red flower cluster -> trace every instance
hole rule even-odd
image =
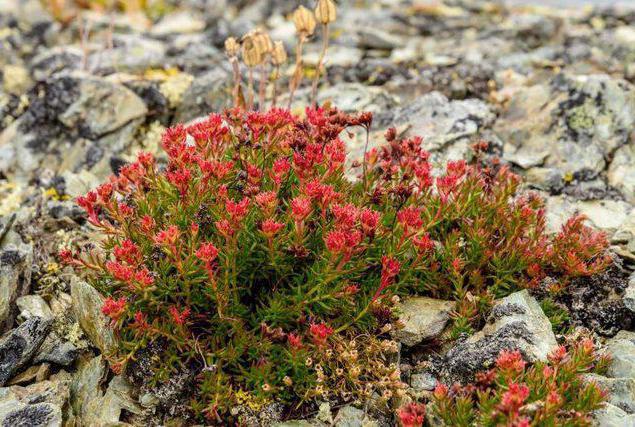
[[[426,408],[424,404],[420,403],[411,403],[399,409],[398,413],[398,417],[402,427],[422,427],[425,419]]]

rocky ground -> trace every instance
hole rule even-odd
[[[102,355],[114,342],[100,309],[101,295],[69,270],[59,265],[55,254],[69,239],[92,239],[83,214],[71,200],[119,169],[141,149],[157,152],[162,129],[174,123],[190,121],[231,103],[231,73],[221,47],[226,36],[240,36],[258,24],[268,26],[273,37],[293,46],[294,26],[285,18],[299,3],[291,0],[183,0],[180,8],[149,25],[127,16],[84,15],[91,39],[81,48],[77,19],[65,27],[53,20],[36,0],[5,0],[0,2],[0,335],[0,426],[28,426],[153,424],[179,410],[170,404],[178,393],[179,379],[158,389],[137,389],[121,376],[111,374]],[[610,404],[595,416],[601,426],[635,425],[635,255],[635,8],[579,8],[507,7],[493,0],[449,0],[444,3],[417,1],[342,1],[327,62],[328,82],[320,92],[319,101],[330,100],[343,110],[375,112],[373,145],[380,144],[383,131],[390,125],[407,134],[425,136],[425,144],[438,162],[462,157],[475,139],[485,139],[547,200],[549,227],[554,230],[576,210],[587,215],[592,225],[609,233],[617,265],[603,277],[577,283],[559,305],[569,311],[569,326],[590,327],[614,357],[608,377],[595,378],[610,390]],[[537,300],[525,290],[500,301],[482,331],[432,355],[419,353],[417,346],[440,335],[449,319],[451,303],[418,297],[404,305],[405,328],[397,338],[403,343],[402,371],[416,393],[429,393],[437,380],[451,381],[492,361],[501,348],[520,348],[530,358],[543,359],[558,339]],[[390,425],[389,419],[371,419],[363,410],[348,406],[333,412],[324,406],[316,419],[286,425],[319,425],[358,426],[365,422]],[[348,142],[353,158],[363,153],[362,139],[355,136]],[[319,41],[308,46],[307,63],[317,63]],[[307,101],[308,89],[302,89],[293,107],[300,110]],[[112,21],[115,27],[110,47],[108,29]]]

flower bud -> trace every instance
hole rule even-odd
[[[274,65],[279,66],[283,64],[287,61],[287,54],[284,45],[282,41],[276,41],[273,48],[272,55],[272,61]]]
[[[313,34],[315,29],[316,23],[314,15],[312,12],[303,6],[301,6],[292,14],[292,19],[295,25],[296,30],[299,34],[303,34],[308,36]]]
[[[315,10],[315,16],[317,21],[325,25],[336,20],[336,7],[333,0],[318,0],[317,6]]]
[[[230,37],[225,40],[225,41],[224,45],[226,54],[230,57],[235,57],[238,55],[240,46],[234,37]]]

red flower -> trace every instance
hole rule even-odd
[[[347,233],[343,231],[333,230],[334,231],[329,231],[325,237],[325,243],[327,248],[331,253],[336,255],[344,253],[347,249]]]
[[[394,278],[398,275],[400,271],[401,265],[397,260],[391,257],[387,256],[382,256],[382,270],[381,274],[380,285],[372,299],[376,300],[380,295],[382,291],[394,283]]]
[[[149,233],[153,233],[156,226],[156,224],[154,220],[151,216],[147,215],[145,215],[141,218],[140,223],[140,228],[143,232],[147,234]]]
[[[347,229],[354,227],[357,221],[357,218],[359,214],[357,207],[352,204],[342,205],[336,204],[331,207],[336,222],[336,226]]]
[[[502,350],[496,360],[496,364],[498,368],[503,371],[518,373],[522,372],[525,368],[526,363],[523,359],[521,354],[519,350],[510,351],[508,350]]]
[[[448,396],[448,388],[445,384],[439,383],[437,383],[433,392],[434,397],[437,399],[442,399]]]
[[[131,325],[133,328],[141,330],[145,330],[149,328],[149,324],[147,322],[147,317],[141,312],[136,312],[134,316],[135,321]]]
[[[301,337],[296,334],[290,332],[287,336],[288,341],[290,346],[294,349],[299,349],[303,347],[302,341]]]
[[[108,272],[117,280],[126,283],[130,283],[134,276],[134,271],[132,267],[124,265],[119,262],[113,261],[108,261],[105,265]]]
[[[202,243],[196,252],[196,256],[201,260],[207,263],[213,262],[217,258],[218,254],[218,249],[211,243]]]
[[[234,233],[234,228],[230,223],[230,222],[224,219],[223,220],[219,220],[214,223],[220,234],[227,238],[232,237]]]
[[[323,323],[316,324],[312,323],[309,328],[309,332],[313,341],[315,345],[321,346],[325,344],[327,339],[333,333],[333,329],[327,325]]]
[[[118,320],[125,312],[126,308],[126,298],[122,297],[115,301],[112,297],[107,297],[104,301],[101,309],[102,313],[110,318],[114,321]]]
[[[64,249],[59,251],[58,255],[61,259],[63,263],[68,264],[72,264],[74,260],[73,257],[72,251],[67,249]]]
[[[566,347],[562,345],[561,345],[557,347],[548,355],[548,359],[552,364],[557,365],[561,363],[568,355]]]
[[[247,214],[250,201],[246,196],[240,202],[236,202],[232,200],[226,200],[225,207],[233,222],[236,223],[240,222]]]
[[[423,225],[423,221],[421,217],[421,209],[411,206],[403,209],[397,213],[397,219],[404,229],[404,233],[408,235],[420,229]]]
[[[295,221],[301,221],[305,219],[309,215],[311,211],[311,204],[310,200],[304,197],[297,197],[291,200],[291,212],[293,217]]]
[[[186,322],[191,312],[189,308],[185,308],[183,311],[179,312],[179,310],[174,306],[169,307],[169,312],[172,318],[177,325],[184,325]]]
[[[361,211],[359,216],[362,227],[365,234],[370,235],[374,234],[379,222],[380,217],[380,213],[368,208],[366,208]]]
[[[434,248],[434,243],[431,239],[429,234],[425,233],[420,237],[416,236],[411,240],[417,249],[418,253],[425,254]]]
[[[176,241],[178,240],[180,233],[178,227],[174,225],[170,225],[166,230],[161,231],[157,233],[154,239],[156,243],[160,245],[171,246],[175,245]]]
[[[267,216],[273,215],[275,209],[277,204],[277,196],[276,192],[272,191],[263,192],[256,195],[255,198],[256,203],[263,211]]]
[[[139,283],[142,287],[148,287],[154,284],[154,278],[150,272],[147,268],[143,267],[143,268],[135,273],[134,277],[135,281]]]
[[[284,224],[277,222],[270,218],[263,221],[261,225],[261,230],[266,237],[271,238],[283,228]]]
[[[422,427],[425,419],[426,408],[423,403],[411,403],[399,409],[398,414],[399,419],[403,427]]]
[[[114,247],[113,253],[117,261],[121,262],[125,262],[133,266],[137,266],[142,260],[142,256],[141,252],[136,244],[129,239],[125,239],[119,246]]]
[[[289,160],[286,158],[280,158],[275,160],[272,169],[272,174],[271,179],[278,185],[280,185],[283,179],[290,169],[291,166]]]
[[[183,198],[187,193],[189,188],[189,184],[191,179],[191,173],[189,169],[180,169],[175,171],[169,172],[166,173],[166,177],[170,183],[176,187],[179,191],[180,194]]]
[[[523,404],[529,395],[529,388],[524,384],[519,384],[512,382],[508,385],[508,390],[502,395],[500,407],[501,411],[512,414],[516,414],[518,410]]]

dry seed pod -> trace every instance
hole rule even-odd
[[[309,36],[313,34],[316,26],[316,21],[313,13],[302,5],[293,13],[292,19],[295,25],[296,30],[299,34],[303,34]]]
[[[279,66],[283,64],[287,61],[287,54],[284,45],[282,41],[276,41],[273,48],[272,55],[272,61],[275,66]]]
[[[265,32],[259,29],[257,29],[251,33],[251,38],[259,53],[263,57],[269,53],[273,50],[273,43],[269,35]]]
[[[242,54],[243,60],[246,65],[251,68],[256,66],[262,62],[262,56],[258,49],[254,43],[251,36],[247,36],[243,39],[242,48]]]
[[[238,55],[240,46],[234,37],[230,37],[225,40],[225,41],[224,45],[226,54],[230,57],[235,57]]]
[[[315,11],[315,16],[318,22],[325,25],[336,20],[336,8],[335,3],[331,0],[318,0],[318,2]]]

